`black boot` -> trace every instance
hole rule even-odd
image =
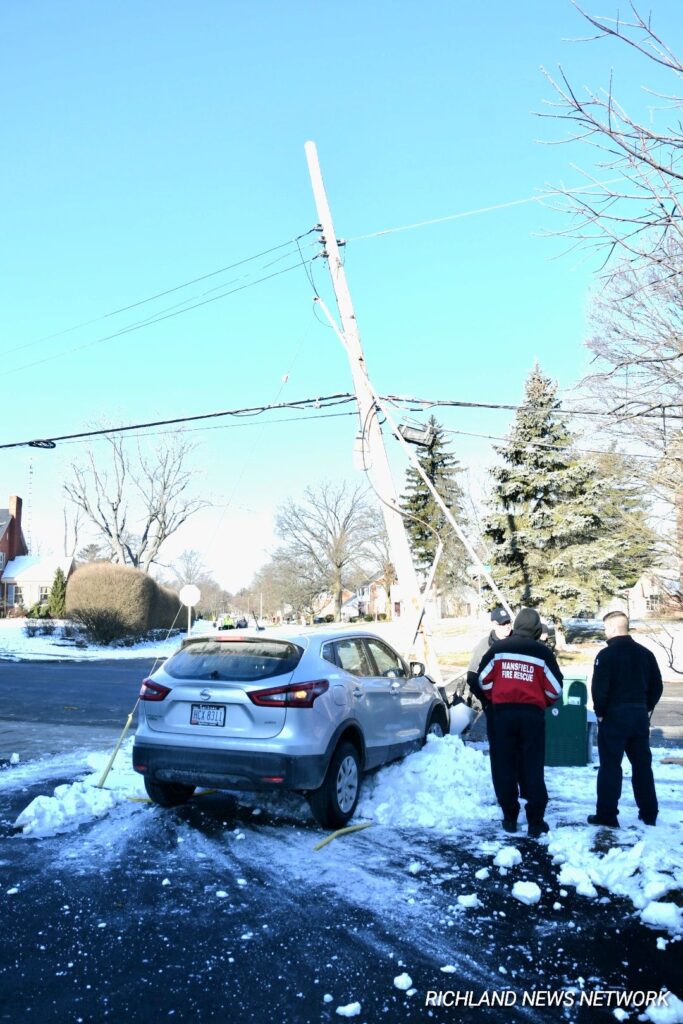
[[[517,819],[504,818],[502,822],[502,826],[505,831],[509,833],[513,834],[517,832]]]
[[[619,823],[617,817],[608,818],[594,814],[587,817],[587,821],[590,825],[607,827],[617,829],[619,828]]]
[[[528,836],[531,838],[538,838],[542,835],[548,833],[550,829],[548,824],[544,819],[539,822],[535,822],[528,825]]]

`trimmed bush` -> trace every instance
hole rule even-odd
[[[109,645],[114,641],[132,637],[138,638],[155,628],[170,628],[182,607],[177,596],[167,588],[159,586],[149,575],[129,567],[102,562],[83,565],[68,580],[66,595],[66,616],[81,624],[92,642]]]

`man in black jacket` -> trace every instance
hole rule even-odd
[[[649,741],[649,717],[663,693],[662,679],[655,655],[630,637],[628,617],[622,612],[610,612],[603,619],[608,646],[595,659],[592,683],[593,704],[598,723],[598,748],[600,765],[598,773],[596,814],[587,817],[590,824],[618,828],[618,805],[622,787],[622,760],[625,752],[632,766],[632,785],[640,819],[647,825],[656,825],[658,806],[652,769]]]

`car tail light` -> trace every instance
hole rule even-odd
[[[329,683],[326,679],[260,690],[247,693],[250,699],[256,706],[271,707],[292,707],[309,708],[313,706],[315,700],[329,689]]]
[[[145,679],[142,683],[139,695],[139,699],[145,701],[163,701],[167,695],[171,692],[170,688],[155,682],[149,679]]]

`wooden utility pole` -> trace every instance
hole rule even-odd
[[[393,561],[411,626],[416,629],[420,621],[421,611],[421,592],[402,516],[398,510],[398,500],[378,419],[375,397],[369,380],[357,322],[335,232],[331,213],[324,186],[315,143],[309,141],[304,144],[316,207],[341,322],[341,329],[335,328],[347,352],[358,403],[362,451],[367,452],[367,472],[371,483],[381,503]],[[435,681],[441,682],[442,678],[435,654],[431,647],[429,634],[423,627],[421,631],[421,648],[418,652]],[[411,630],[409,643],[414,635]]]

